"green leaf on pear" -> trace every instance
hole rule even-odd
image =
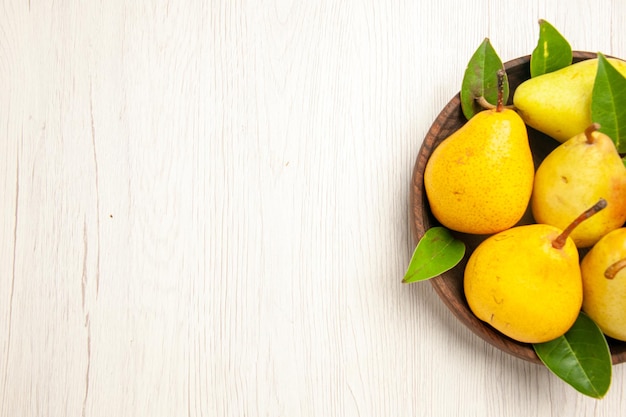
[[[567,40],[555,27],[545,20],[541,19],[539,22],[539,38],[536,46],[531,55],[530,62],[530,70],[531,78],[558,70],[571,65],[573,57],[572,47]]]
[[[465,70],[460,93],[461,106],[463,113],[467,120],[471,119],[475,114],[485,109],[478,100],[482,98],[493,106],[497,105],[498,95],[498,71],[504,69],[503,64],[497,53],[491,44],[488,38],[485,39],[473,54]],[[509,95],[509,89],[508,78],[504,72],[503,85],[503,104],[507,102]]]
[[[533,348],[545,366],[558,377],[582,394],[598,399],[603,398],[610,388],[612,376],[612,364],[610,351],[606,338],[600,329],[590,317],[581,311],[574,325],[562,336],[549,342],[533,344]]]
[[[591,108],[591,116],[593,121],[601,126],[599,130],[609,136],[614,142],[619,153],[626,153],[626,79],[620,72],[615,69],[602,53],[598,53],[598,67],[592,93]]]
[[[415,249],[402,283],[412,283],[425,280],[436,277],[449,270],[459,263],[465,254],[465,244],[453,236],[449,230],[440,226],[429,228],[418,243]]]

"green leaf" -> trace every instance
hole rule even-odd
[[[592,121],[600,124],[601,128],[599,130],[609,136],[614,141],[619,153],[626,153],[626,78],[618,71],[613,67],[603,54],[598,53],[598,66],[592,94],[591,113]]]
[[[569,43],[561,34],[561,33],[548,22],[542,19],[539,22],[540,29],[538,42],[531,55],[530,64],[530,72],[532,77],[552,72],[565,67],[571,65],[573,56],[572,49]]]
[[[572,328],[564,335],[552,341],[533,345],[535,351],[543,363],[557,376],[581,393],[594,398],[601,398],[607,393],[611,383],[612,365],[610,351],[605,337],[599,328],[588,315],[581,312]]]
[[[426,280],[435,277],[452,268],[460,262],[464,255],[465,251],[465,244],[461,241],[453,237],[450,231],[443,227],[431,227],[420,240],[416,247],[402,283],[411,283]]]
[[[504,68],[503,64],[487,37],[474,53],[469,62],[465,71],[460,93],[462,112],[469,121],[475,114],[485,109],[476,101],[481,97],[494,106],[497,104],[498,92],[498,71]],[[505,72],[503,82],[503,103],[506,104],[509,94],[509,90],[508,79]]]

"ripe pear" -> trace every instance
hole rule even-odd
[[[536,224],[517,226],[489,237],[480,244],[470,256],[464,272],[464,290],[469,307],[476,316],[510,338],[525,343],[539,343],[549,341],[563,335],[573,324],[578,316],[583,300],[583,291],[578,250],[569,235],[584,219],[603,209],[605,202],[601,200],[586,211],[564,230],[550,225]]]
[[[518,86],[514,93],[513,102],[515,107],[527,125],[550,136],[560,142],[565,141],[582,131],[592,123],[591,116],[591,98],[598,65],[598,59],[594,58],[578,62],[558,70],[528,79]],[[607,58],[610,64],[623,75],[626,76],[626,62],[618,59]]]
[[[483,110],[472,117],[458,130],[443,141],[432,153],[426,165],[424,175],[424,183],[428,201],[433,214],[441,224],[452,230],[474,234],[491,234],[510,228],[520,220],[527,208],[532,191],[534,172],[534,167],[525,124],[515,111],[504,107],[502,103],[502,95],[500,90],[498,105],[493,109]]]
[[[571,237],[579,248],[590,247],[608,232],[622,226],[626,220],[626,169],[614,144],[610,137],[598,131],[599,125],[593,123],[589,128],[554,149],[540,164],[535,174],[533,193],[531,199],[532,212],[536,222],[548,224],[561,228],[565,227],[581,212],[600,198],[604,198],[608,204],[607,208],[579,226],[572,233]]]
[[[581,263],[581,268],[583,283],[583,304],[582,309],[588,314],[607,336],[626,342],[626,227],[614,230],[606,235],[586,254]]]

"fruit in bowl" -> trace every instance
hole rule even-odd
[[[504,74],[500,72],[497,104],[495,108],[483,110],[470,119],[460,128],[437,146],[429,157],[424,170],[424,186],[432,213],[443,225],[455,231],[474,234],[490,234],[502,231],[515,225],[524,215],[533,190],[534,165],[525,123],[515,110],[503,107],[503,85]]]
[[[476,248],[490,236],[486,234],[476,234],[450,229],[454,237],[464,242],[467,247],[465,255],[457,265],[430,280],[433,287],[443,302],[459,320],[481,338],[496,347],[516,357],[535,363],[541,363],[531,343],[521,341],[506,335],[475,315],[469,306],[465,292],[463,275],[469,258]],[[468,121],[462,110],[460,95],[456,95],[442,110],[431,126],[424,139],[414,167],[410,192],[410,212],[412,233],[416,242],[431,228],[442,225],[433,212],[426,193],[425,180],[426,164],[437,147],[446,139],[463,127]],[[531,151],[534,167],[538,168],[544,159],[559,146],[560,142],[534,128],[527,126],[528,143]],[[514,93],[519,85],[530,79],[530,54],[504,63],[510,90]],[[608,342],[610,349],[612,362],[616,364],[626,361],[626,343],[608,337]],[[529,204],[521,218],[516,222],[515,226],[526,225],[536,223]],[[574,63],[597,58],[597,53],[576,51],[572,54]],[[584,255],[586,249],[579,249],[580,255]]]
[[[484,340],[514,356],[547,366],[552,372],[581,393],[601,399],[610,387],[612,365],[626,361],[626,291],[621,287],[626,276],[626,117],[626,61],[587,52],[573,52],[568,42],[548,22],[540,21],[540,40],[532,54],[503,64],[486,38],[469,61],[459,94],[446,105],[428,131],[416,160],[411,186],[411,228],[417,244],[403,281],[409,283],[430,279],[440,298],[461,321]]]
[[[577,248],[570,236],[579,224],[607,207],[606,200],[601,200],[578,217],[564,230],[547,224],[534,224],[514,227],[491,236],[479,245],[471,254],[464,272],[464,290],[470,309],[476,316],[502,333],[518,341],[528,343],[542,343],[551,341],[565,334],[574,324],[582,307],[583,288]]]
[[[592,98],[592,92],[599,62],[598,57],[592,57],[557,70],[526,80],[516,89],[513,100],[514,106],[521,115],[526,124],[546,134],[559,142],[564,142],[581,133],[594,122],[591,118],[590,110]],[[608,58],[609,64],[626,77],[626,62],[618,59]]]
[[[587,253],[582,261],[581,267],[584,292],[584,302],[582,308],[600,327],[605,334],[617,340],[626,341],[626,227],[622,227],[607,234]]]
[[[573,231],[571,236],[578,248],[587,248],[593,246],[600,238],[609,232],[622,226],[626,221],[626,168],[611,138],[598,130],[600,126],[593,122],[587,129],[561,144],[544,159],[538,168],[536,173],[531,204],[534,219],[538,222],[564,227],[571,221],[585,208],[600,198],[608,200],[607,208],[582,224]]]

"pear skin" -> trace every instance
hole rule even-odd
[[[515,111],[505,108],[480,111],[469,120],[458,130],[442,142],[432,153],[425,168],[424,177],[425,189],[432,213],[447,228],[461,232],[473,234],[491,234],[510,228],[520,220],[526,210],[531,197],[534,175],[534,167],[525,124]]]
[[[548,224],[561,228],[565,227],[585,209],[600,198],[607,200],[607,208],[578,226],[570,235],[577,247],[584,248],[592,246],[605,234],[622,226],[626,221],[626,169],[610,137],[595,130],[598,126],[593,124],[584,133],[580,133],[556,148],[542,161],[535,174],[533,193],[531,199],[532,214],[536,222]]]
[[[626,341],[626,268],[620,269],[608,277],[604,274],[609,266],[616,265],[621,261],[626,260],[626,228],[619,228],[607,234],[585,255],[581,263],[583,286],[583,304],[582,308],[594,321],[606,335],[622,341]]]
[[[585,129],[592,123],[591,116],[591,97],[599,60],[595,58],[578,62],[559,70],[528,79],[518,86],[514,93],[513,102],[515,107],[527,125],[553,138],[562,143]],[[612,58],[607,59],[622,75],[626,76],[626,61]]]
[[[573,324],[578,316],[583,297],[578,251],[572,240],[568,237],[561,248],[555,248],[552,244],[563,231],[553,226],[541,224],[531,224],[512,228],[489,237],[480,244],[469,258],[464,274],[464,291],[470,308],[475,315],[502,333],[518,341],[528,343],[540,343],[554,339],[564,334]]]

